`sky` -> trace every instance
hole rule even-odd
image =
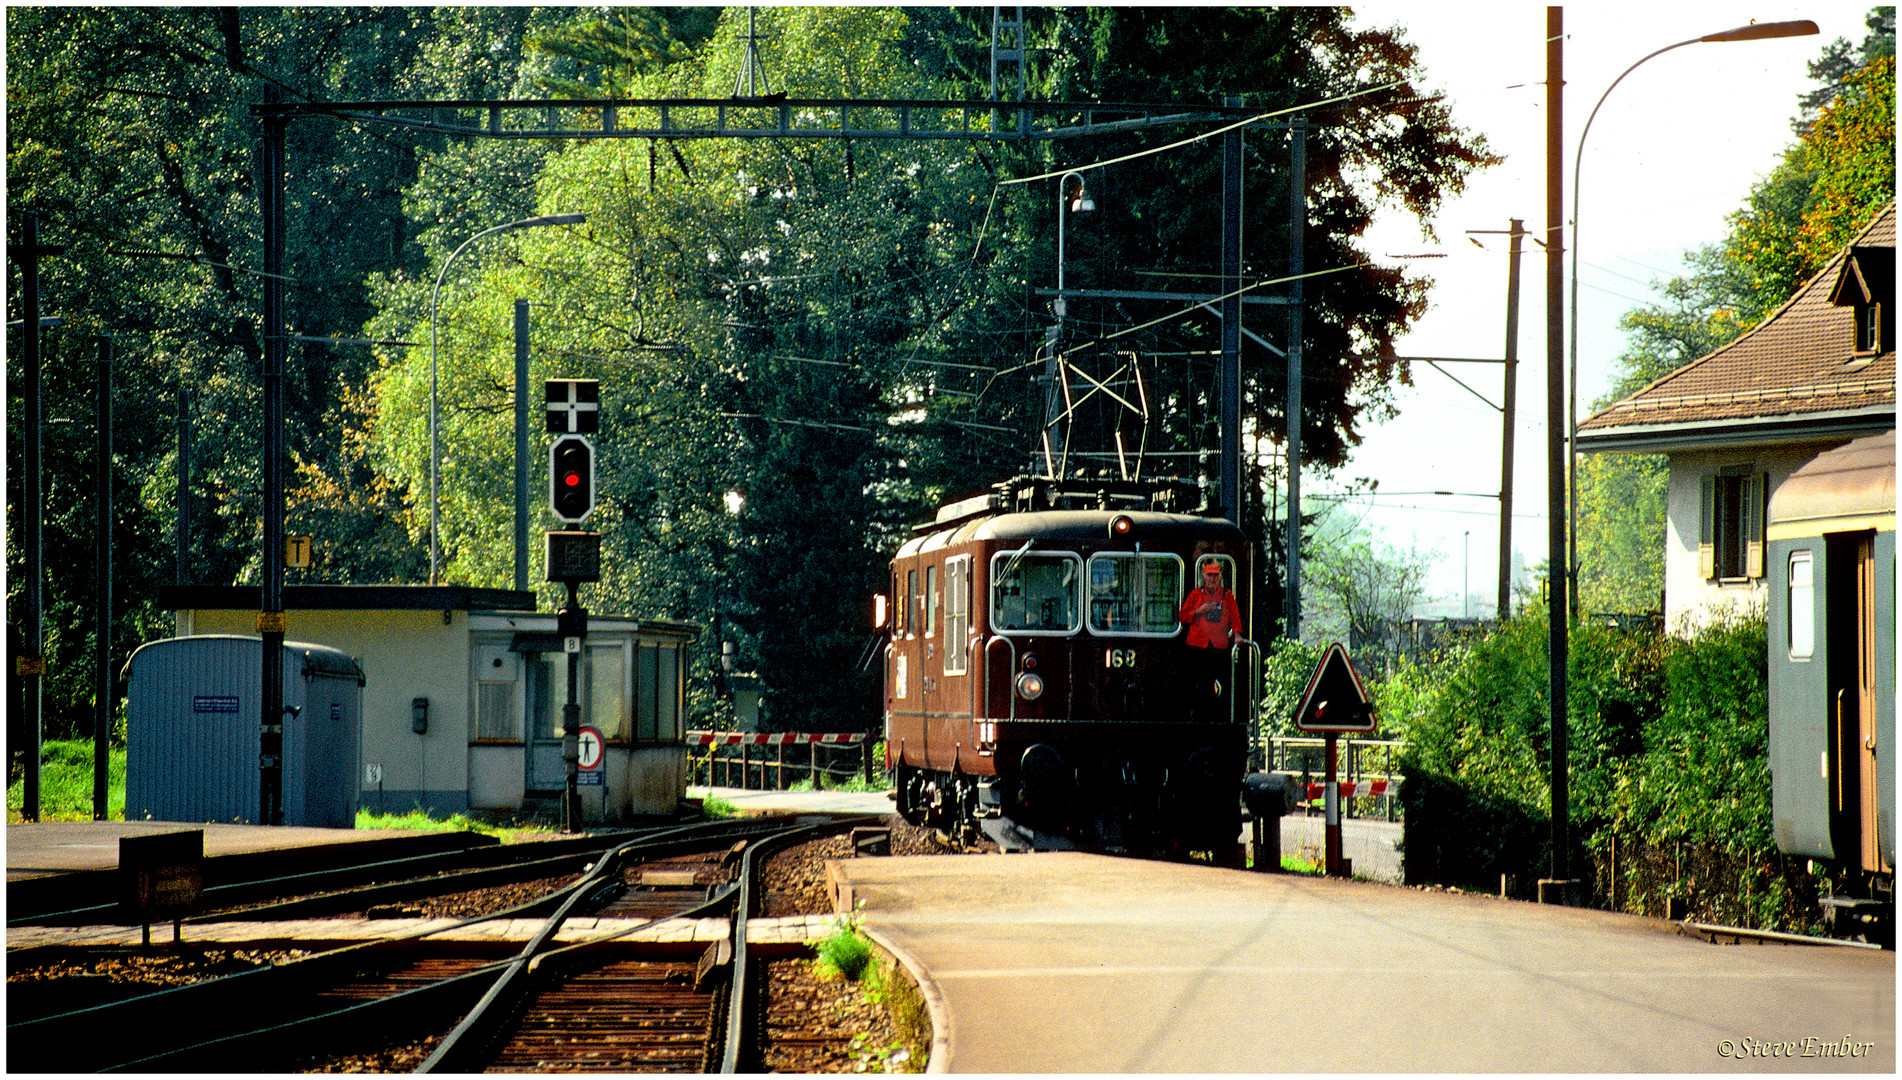
[[[1645,61],[1613,89],[1590,126],[1579,182],[1579,411],[1609,388],[1623,344],[1619,316],[1660,296],[1653,284],[1683,273],[1685,252],[1723,240],[1726,220],[1796,139],[1790,127],[1800,95],[1814,88],[1806,67],[1838,36],[1860,45],[1869,3],[1763,4],[1598,2],[1564,8],[1564,159],[1567,242],[1576,202],[1570,177],[1580,134],[1593,106],[1627,67],[1666,45],[1750,23],[1810,19],[1819,35],[1778,40],[1693,44]],[[1381,262],[1408,255],[1407,265],[1434,278],[1428,312],[1396,346],[1401,356],[1503,357],[1507,276],[1506,237],[1466,235],[1469,230],[1505,230],[1515,217],[1540,236],[1545,226],[1545,7],[1537,4],[1376,3],[1354,4],[1358,26],[1399,26],[1418,48],[1426,88],[1445,92],[1457,124],[1483,135],[1506,163],[1475,175],[1462,195],[1446,202],[1432,223],[1437,239],[1422,238],[1417,221],[1401,209],[1384,213],[1366,238],[1366,250]],[[1335,478],[1310,477],[1303,485],[1304,501],[1344,489],[1344,477],[1371,477],[1385,495],[1343,501],[1343,511],[1364,522],[1383,543],[1428,556],[1430,615],[1460,615],[1464,590],[1474,615],[1490,615],[1497,587],[1498,498],[1452,497],[1412,492],[1498,493],[1500,486],[1500,413],[1424,364],[1414,366],[1414,387],[1398,390],[1398,418],[1367,431],[1348,468]],[[1547,557],[1545,254],[1528,239],[1522,259],[1513,546],[1531,566]],[[1496,404],[1500,399],[1500,366],[1461,364],[1447,369]]]

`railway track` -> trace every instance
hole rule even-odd
[[[769,819],[663,831],[559,858],[581,857],[587,868],[571,885],[544,899],[456,924],[462,927],[500,918],[544,917],[540,929],[520,948],[461,943],[451,948],[421,940],[441,930],[392,936],[93,1008],[16,1021],[7,1027],[11,1067],[29,1071],[273,1071],[315,1064],[329,1056],[404,1043],[435,1046],[418,1071],[739,1071],[753,1061],[750,1033],[757,1024],[757,996],[746,941],[747,921],[759,903],[758,871],[770,851],[867,820],[854,817],[811,824]],[[726,936],[699,955],[626,941],[632,933],[667,918],[704,918],[725,914]],[[613,931],[564,945],[555,939],[564,922],[581,915],[625,920]],[[723,861],[734,869],[734,881],[724,882]]]

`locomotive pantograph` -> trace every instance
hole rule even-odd
[[[1252,547],[1231,521],[1184,512],[1196,488],[1186,482],[1021,478],[996,485],[990,493],[945,506],[901,548],[891,563],[890,601],[878,604],[885,631],[885,728],[899,811],[907,820],[970,836],[980,830],[1009,850],[1073,847],[1160,853],[1212,852],[1222,862],[1235,858],[1240,827],[1240,795],[1260,660],[1244,615],[1241,636],[1212,666],[1192,664],[1177,613],[1195,577],[1213,563],[1244,614],[1251,611]]]

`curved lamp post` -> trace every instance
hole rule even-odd
[[[1577,430],[1578,298],[1580,171],[1585,140],[1599,109],[1619,83],[1637,67],[1666,52],[1697,43],[1727,43],[1815,35],[1819,33],[1818,25],[1809,19],[1758,24],[1751,24],[1682,41],[1651,52],[1631,65],[1613,81],[1594,106],[1581,132],[1574,158],[1574,173],[1572,185],[1573,219],[1572,264],[1568,318],[1570,323],[1568,429],[1568,555],[1566,573],[1570,611],[1576,614],[1578,603],[1578,547],[1577,532],[1578,510],[1576,435]]]
[[[530,217],[484,230],[472,236],[459,245],[445,262],[434,283],[431,296],[430,397],[429,431],[431,524],[430,537],[430,585],[439,584],[440,558],[439,529],[439,483],[437,339],[438,296],[444,279],[450,267],[461,253],[477,240],[506,231],[547,226],[583,224],[587,219],[585,214],[575,213]]]

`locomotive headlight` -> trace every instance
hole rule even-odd
[[[1033,701],[1039,698],[1044,690],[1044,682],[1040,675],[1030,672],[1024,672],[1016,679],[1016,686],[1018,694],[1027,701]]]
[[[1133,530],[1133,518],[1125,514],[1119,514],[1112,518],[1109,524],[1108,531],[1111,538],[1121,538],[1130,534]]]

